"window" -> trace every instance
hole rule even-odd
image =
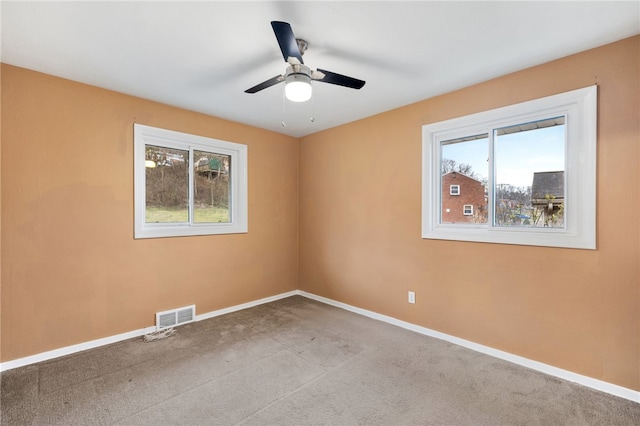
[[[423,238],[591,249],[595,250],[596,146],[597,87],[593,86],[519,104],[423,126]],[[468,219],[464,220],[456,216],[456,205]],[[454,191],[451,181],[457,182],[458,190]],[[448,197],[458,193],[457,202]],[[449,195],[444,192],[448,185]]]
[[[450,195],[459,195],[460,193],[460,186],[458,185],[450,185]]]
[[[148,238],[237,233],[247,233],[247,149],[245,145],[136,124],[134,128],[135,194],[135,238]]]

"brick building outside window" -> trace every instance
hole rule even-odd
[[[487,199],[484,185],[480,181],[459,172],[447,172],[442,177],[442,200],[441,223],[486,223],[487,219]]]

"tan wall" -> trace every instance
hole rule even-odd
[[[3,352],[2,349],[2,336],[1,332],[2,328],[2,305],[1,301],[2,285],[2,242],[2,165],[2,121],[2,103],[0,100],[0,362],[2,359]],[[1,83],[2,79],[2,68],[0,65],[0,83]],[[0,84],[0,99],[2,95],[2,85]]]
[[[285,136],[6,65],[2,66],[2,161],[1,165],[2,225],[2,286],[1,361],[5,361],[154,325],[154,312],[195,303],[198,314],[297,289],[298,140]],[[133,122],[248,144],[249,180],[249,234],[133,240]]]
[[[296,139],[5,65],[2,69],[1,186],[1,362],[152,325],[154,312],[195,302],[202,313],[298,288],[632,389],[640,390],[640,83],[640,36],[610,45],[303,138],[299,147]],[[592,251],[426,240],[420,239],[421,183],[421,125],[591,85],[599,83],[598,205],[598,250]],[[133,240],[133,122],[249,144],[249,234],[143,240]],[[417,304],[406,304],[407,290],[416,291]]]
[[[628,388],[640,390],[640,203],[640,104],[640,37],[636,37],[566,58],[303,138],[300,147],[300,289]],[[598,247],[596,251],[429,240],[421,240],[421,125],[593,85],[597,81],[599,88],[599,122],[597,192],[597,225]],[[416,305],[407,304],[407,290],[416,291]]]

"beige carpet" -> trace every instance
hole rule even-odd
[[[179,327],[175,336],[147,344],[140,338],[5,372],[1,376],[1,425],[12,425],[403,425],[640,425],[640,404],[605,394],[463,348],[298,296],[242,311]]]

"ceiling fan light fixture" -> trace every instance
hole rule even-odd
[[[304,102],[309,100],[312,95],[311,79],[309,75],[302,73],[291,73],[286,76],[285,95],[287,99],[293,102]]]

